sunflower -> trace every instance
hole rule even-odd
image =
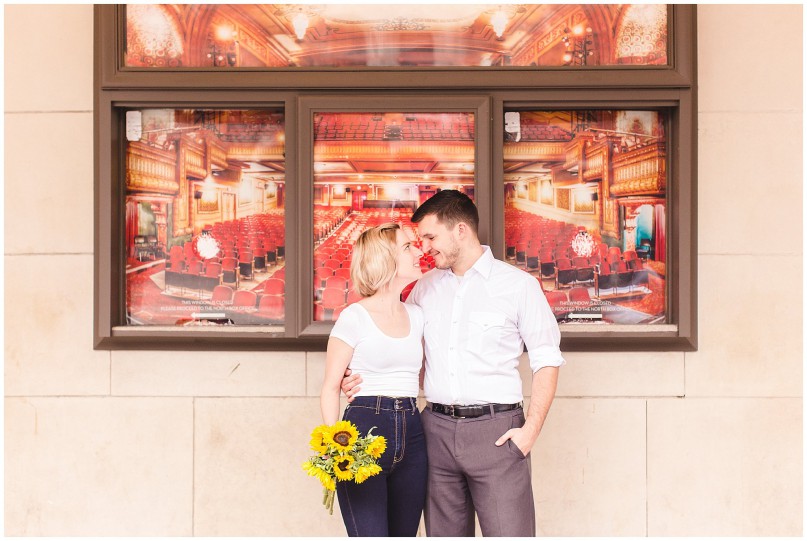
[[[386,448],[386,439],[382,436],[377,436],[373,441],[368,444],[366,448],[366,452],[374,458],[378,458],[385,452]]]
[[[335,490],[335,481],[329,474],[309,461],[305,462],[302,467],[307,474],[318,479],[325,488],[329,490]]]
[[[340,452],[345,452],[350,450],[358,438],[358,432],[356,426],[348,421],[339,421],[327,429],[324,435],[324,439],[325,443],[333,447]]]
[[[311,436],[310,445],[311,449],[321,454],[327,452],[327,445],[325,442],[325,435],[328,429],[327,425],[320,425],[313,430]]]
[[[329,475],[321,470],[320,469],[320,474],[318,477],[324,488],[330,491],[334,491],[336,487],[335,480]]]
[[[348,481],[353,479],[353,473],[350,469],[354,461],[353,457],[349,455],[343,455],[336,458],[334,464],[334,472],[338,480],[343,481]]]
[[[382,468],[376,464],[371,464],[367,466],[360,466],[357,471],[355,475],[355,481],[358,485],[363,482],[368,478],[381,472]]]

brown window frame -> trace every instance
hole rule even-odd
[[[120,181],[125,151],[120,114],[124,107],[209,107],[214,108],[283,107],[286,117],[287,179],[311,179],[312,138],[310,116],[313,111],[410,110],[454,110],[477,111],[477,140],[476,196],[480,211],[480,235],[498,258],[504,256],[503,190],[496,189],[503,183],[503,113],[505,109],[604,109],[637,108],[664,109],[671,112],[669,164],[668,325],[561,326],[565,351],[689,351],[697,349],[697,132],[696,5],[669,5],[669,66],[608,66],[592,68],[368,68],[348,72],[323,69],[148,69],[123,67],[124,5],[96,5],[95,12],[94,144],[95,148],[94,341],[95,349],[260,350],[324,351],[331,323],[313,321],[310,294],[312,263],[313,189],[303,182],[286,182],[286,319],[284,333],[269,332],[253,327],[212,328],[125,327],[125,271],[122,242],[124,189]]]

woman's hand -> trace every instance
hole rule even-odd
[[[342,380],[341,389],[344,394],[347,398],[348,402],[352,402],[356,393],[361,389],[360,384],[363,380],[359,374],[352,374],[352,372],[349,368],[345,370],[345,376]]]

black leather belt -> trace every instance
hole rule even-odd
[[[474,418],[495,412],[502,412],[514,410],[522,407],[522,402],[512,404],[495,404],[473,405],[445,405],[432,402],[430,406],[432,411],[449,416],[453,418]]]

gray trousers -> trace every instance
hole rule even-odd
[[[422,422],[426,439],[429,464],[425,516],[426,534],[431,537],[456,536],[475,536],[474,510],[477,514],[483,536],[534,537],[536,533],[534,500],[532,492],[530,456],[525,457],[511,440],[498,448],[494,442],[509,429],[523,426],[524,414],[522,409],[486,415],[471,419],[455,419],[433,411],[427,406],[422,413]]]

